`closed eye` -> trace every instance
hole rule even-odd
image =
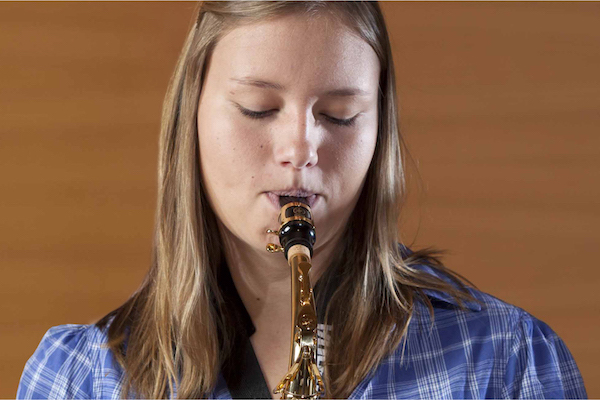
[[[236,105],[242,114],[250,118],[255,119],[262,119],[272,115],[275,110],[257,111],[249,110],[238,105]],[[324,116],[327,121],[333,124],[346,127],[353,126],[357,118],[360,113],[349,119],[339,119],[329,116],[325,114],[320,114]]]
[[[238,108],[241,112],[244,115],[254,119],[259,119],[264,118],[270,115],[274,110],[260,111],[254,111],[246,109],[238,105]]]
[[[340,126],[344,126],[346,127],[353,126],[359,114],[358,114],[351,118],[347,119],[338,119],[322,114],[330,122]]]

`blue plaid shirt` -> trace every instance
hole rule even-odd
[[[428,398],[446,399],[489,398],[587,398],[582,378],[574,360],[564,343],[549,326],[521,309],[477,290],[472,290],[472,294],[484,303],[482,308],[479,304],[468,304],[468,311],[461,311],[455,302],[445,294],[432,291],[426,292],[434,304],[435,318],[432,325],[426,305],[415,303],[415,315],[409,326],[403,362],[400,348],[379,364],[352,392],[350,399],[373,399],[392,398],[405,399]],[[123,381],[123,372],[110,351],[105,346],[107,339],[105,332],[92,325],[64,325],[50,328],[23,370],[17,394],[18,399],[44,398],[119,399]],[[221,374],[210,398],[230,399],[231,395]]]

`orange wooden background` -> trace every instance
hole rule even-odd
[[[569,346],[583,374],[590,397],[600,397],[600,323],[600,275],[597,266],[600,255],[600,187],[600,3],[447,2],[397,3],[383,3],[395,51],[403,132],[421,172],[424,190],[407,204],[406,237],[418,247],[433,245],[450,250],[446,263],[489,293],[524,308],[553,327]],[[48,327],[66,323],[91,323],[123,302],[140,282],[149,264],[156,190],[157,141],[162,98],[195,9],[195,3],[131,2],[0,2],[0,266],[2,270],[0,297],[0,398],[14,397],[21,370]]]

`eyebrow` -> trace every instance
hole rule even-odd
[[[235,82],[239,84],[261,88],[266,89],[271,89],[280,91],[284,91],[287,89],[282,85],[275,83],[248,77],[243,78],[230,78],[230,80]],[[367,96],[371,94],[367,91],[359,88],[350,87],[342,88],[330,90],[324,93],[325,96],[341,97],[356,96]]]

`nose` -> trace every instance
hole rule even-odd
[[[311,112],[303,113],[298,113],[296,117],[283,118],[287,120],[279,126],[278,132],[275,132],[276,140],[275,155],[277,163],[285,167],[291,166],[295,169],[307,168],[316,165],[318,161],[319,134],[318,129],[315,125],[315,120]]]

